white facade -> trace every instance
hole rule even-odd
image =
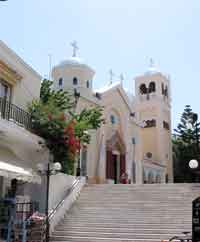
[[[44,143],[44,140],[31,132],[29,125],[29,117],[27,111],[27,105],[34,99],[39,98],[41,80],[41,76],[37,73],[16,54],[1,41],[0,42],[0,161],[8,164],[9,166],[4,170],[0,166],[0,196],[5,196],[10,188],[11,180],[14,179],[27,181],[28,178],[26,178],[16,172],[16,177],[15,175],[9,167],[16,166],[19,172],[22,169],[29,171],[31,175],[29,180],[31,183],[35,181],[38,182],[41,180],[36,171],[36,167],[38,163],[48,161],[49,151],[40,143]],[[35,180],[31,178],[32,174]]]

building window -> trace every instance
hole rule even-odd
[[[10,101],[11,97],[11,86],[6,82],[2,79],[0,79],[0,97],[4,98],[8,101]]]
[[[59,78],[58,83],[58,84],[60,88],[63,84],[63,78]]]
[[[110,118],[111,124],[116,124],[116,119],[114,115],[111,115]]]
[[[75,76],[73,79],[73,85],[77,85],[78,84],[78,80]]]
[[[132,144],[135,145],[136,143],[136,141],[134,137],[132,139]]]
[[[145,124],[144,128],[156,127],[156,120],[154,119],[150,120],[146,120],[145,122],[146,126]]]
[[[145,156],[147,159],[151,159],[153,156],[154,155],[150,152],[147,152],[145,155]]]
[[[163,122],[163,128],[167,130],[170,130],[170,127],[168,122],[164,121]]]
[[[147,94],[147,88],[145,84],[141,84],[140,87],[140,93],[143,94]]]
[[[156,86],[155,82],[151,82],[149,85],[149,93],[155,92],[156,90]]]
[[[166,86],[164,86],[163,82],[162,84],[162,94],[164,97],[168,97],[168,87]]]
[[[86,85],[87,88],[91,87],[90,86],[90,82],[91,81],[87,80]]]

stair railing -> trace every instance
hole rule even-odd
[[[80,191],[85,184],[86,179],[84,178],[86,177],[76,177],[75,181],[72,184],[64,193],[61,200],[58,203],[50,212],[49,214],[50,228],[50,234],[54,229],[54,228],[57,224],[62,218],[60,217],[53,225],[52,221],[57,213],[63,208],[61,207],[65,207],[65,204],[68,198],[70,200],[67,205],[68,205],[67,208],[64,208],[61,214],[62,214],[62,217],[64,217],[65,213],[70,207],[76,199],[80,193]],[[71,199],[70,196],[72,195],[73,195]],[[73,194],[74,193],[76,194]]]

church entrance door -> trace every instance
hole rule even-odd
[[[119,172],[118,172],[120,168],[118,163],[118,159],[117,155],[112,155],[113,161],[114,175],[113,179],[114,177],[114,183],[117,184],[119,179]]]
[[[107,142],[106,164],[106,178],[108,181],[109,182],[120,183],[122,174],[124,174],[126,171],[126,158],[125,154],[126,150],[123,140],[122,141],[121,137],[117,131]]]

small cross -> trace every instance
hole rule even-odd
[[[71,44],[71,45],[73,48],[73,53],[72,57],[76,57],[77,52],[79,49],[76,41],[73,41]]]
[[[152,67],[156,66],[155,65],[155,63],[153,59],[151,58],[150,57],[150,62],[149,66]]]
[[[113,81],[114,74],[112,70],[112,69],[109,70],[110,78],[110,84],[112,84],[112,79]]]
[[[123,85],[124,77],[123,73],[121,73],[120,76],[119,75],[121,85]]]
[[[123,82],[124,78],[123,72],[122,74],[121,72],[120,77],[121,82]]]

